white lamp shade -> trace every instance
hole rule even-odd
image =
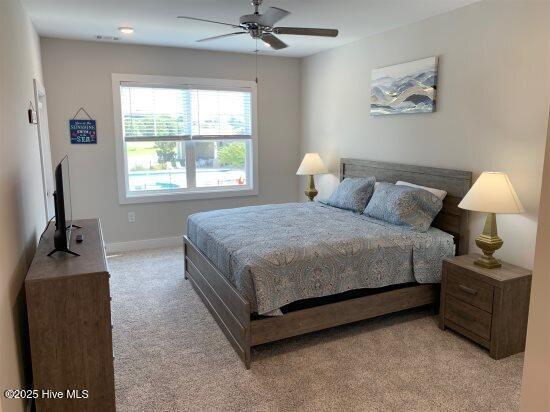
[[[464,209],[475,211],[500,214],[521,213],[525,211],[507,175],[501,172],[483,172],[460,203],[458,206]]]
[[[329,173],[318,153],[306,153],[296,173],[298,175],[315,175]]]

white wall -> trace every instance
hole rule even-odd
[[[539,227],[538,231],[531,296],[529,319],[522,387],[521,410],[527,412],[546,411],[550,410],[550,276],[550,223],[550,119],[549,117],[542,191],[540,206]]]
[[[117,193],[111,73],[123,73],[253,80],[255,76],[255,60],[253,55],[201,51],[197,50],[52,39],[42,39],[42,52],[50,125],[50,131],[54,163],[68,152],[71,164],[71,187],[73,203],[73,214],[77,217],[100,216],[106,241],[117,242],[178,236],[184,233],[187,215],[199,211],[267,203],[279,203],[297,200],[298,180],[295,175],[299,162],[300,100],[300,59],[261,57],[259,65],[258,108],[259,148],[259,196],[133,205],[119,205]],[[97,120],[98,145],[69,145],[68,121],[81,105]],[[135,211],[137,222],[129,224],[126,216],[129,211]]]
[[[4,399],[3,393],[6,388],[24,388],[29,384],[28,363],[28,354],[25,334],[26,314],[24,307],[23,281],[34,253],[38,236],[45,227],[45,218],[37,126],[28,124],[27,115],[30,100],[34,101],[33,78],[42,80],[39,39],[19,0],[1,0],[0,5],[0,223],[0,301],[0,411],[24,411],[24,401]]]
[[[353,157],[473,171],[476,177],[482,170],[500,170],[508,173],[526,209],[523,215],[499,216],[499,233],[505,242],[499,256],[516,264],[532,267],[535,242],[550,88],[548,51],[550,2],[535,0],[486,0],[463,8],[306,58],[302,64],[302,135],[301,152],[318,151],[335,173],[318,179],[319,197],[328,196],[337,182],[338,161],[340,157]],[[440,56],[437,113],[370,117],[369,110],[371,69],[435,55]],[[481,232],[484,218],[481,214],[471,214],[471,250],[477,250],[472,238]],[[306,183],[300,181],[299,194]]]

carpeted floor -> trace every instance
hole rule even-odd
[[[111,274],[113,331],[117,406],[120,411],[233,410],[278,411],[301,410],[500,410],[518,410],[523,353],[498,361],[492,360],[484,350],[456,334],[438,329],[435,316],[428,310],[413,310],[265,345],[254,349],[252,367],[247,371],[190,285],[183,277],[183,263],[181,247],[123,254],[108,258]]]

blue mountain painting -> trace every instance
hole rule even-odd
[[[435,103],[437,83],[437,56],[392,66],[372,70],[371,111],[371,115],[379,115],[413,113],[426,113],[435,111]]]

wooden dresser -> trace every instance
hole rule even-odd
[[[520,267],[503,262],[501,268],[486,269],[473,264],[480,255],[470,254],[445,259],[443,263],[443,274],[441,288],[440,313],[440,329],[450,328],[473,340],[488,349],[491,357],[495,359],[500,359],[522,351],[525,347],[531,283],[531,271]]]
[[[81,255],[77,257],[62,253],[56,253],[51,257],[46,256],[53,248],[53,223],[42,237],[25,281],[34,387],[40,394],[36,400],[37,411],[115,411],[115,401],[109,278],[100,223],[97,218],[72,222],[83,228],[73,230],[70,248]],[[63,393],[63,399],[53,399],[41,393],[48,390]],[[83,235],[84,241],[78,244],[74,240],[78,233]]]

